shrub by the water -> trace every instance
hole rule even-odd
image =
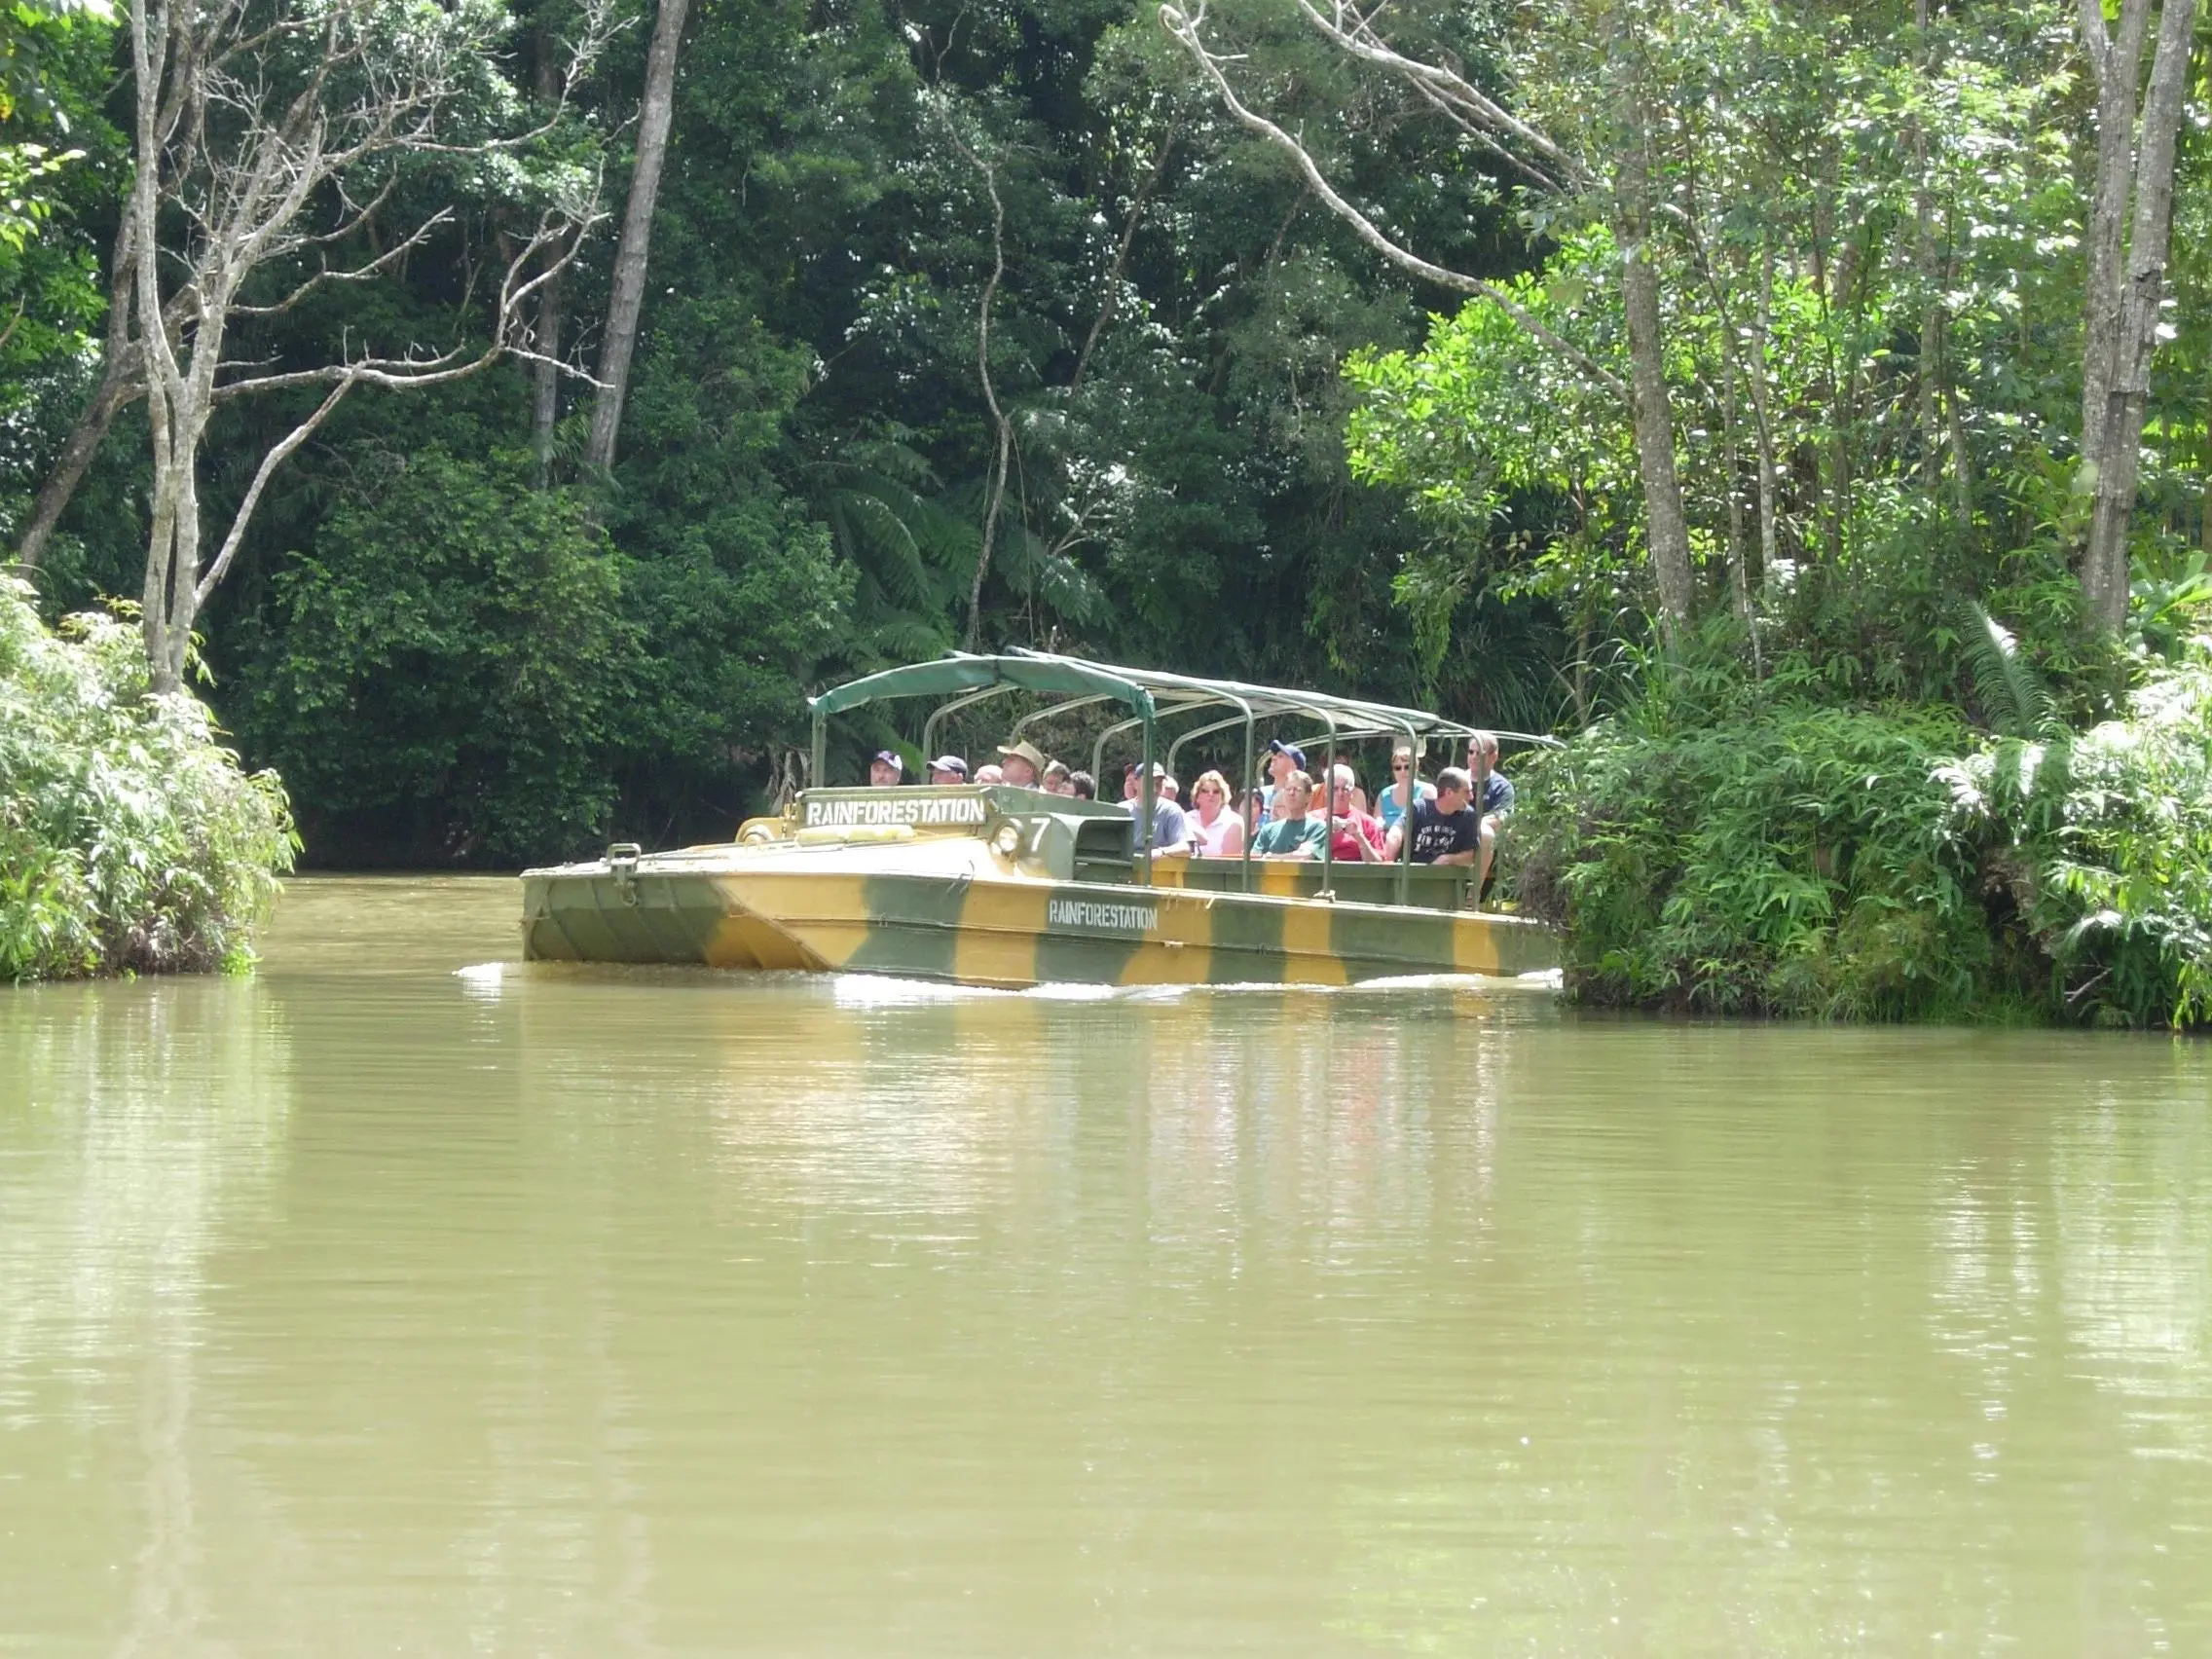
[[[2128,701],[2126,714],[2072,738],[2054,729],[2039,740],[1993,739],[1938,775],[1954,793],[1957,831],[1982,846],[1985,888],[2007,896],[2050,965],[2047,991],[2054,1013],[2098,1023],[2196,1025],[2212,1021],[2212,662],[2198,646],[2175,663],[2155,668]]]
[[[1942,1016],[1973,1003],[1991,953],[1980,908],[1968,890],[1969,867],[1943,834],[1951,801],[1933,773],[1968,742],[1965,725],[1952,711],[1912,707],[1881,711],[1835,709],[1747,694],[1739,706],[1677,721],[1646,707],[1600,721],[1527,775],[1514,831],[1522,906],[1562,929],[1569,986],[1588,1002],[1712,1012],[1874,1017]]]
[[[2018,1017],[2135,1025],[2212,1022],[2212,660],[2200,653],[2147,671],[2124,715],[2074,737],[2050,721],[2041,738],[1979,737],[1945,704],[1838,709],[1744,682],[1708,683],[1690,696],[1664,682],[1528,769],[1513,836],[1522,907],[1561,928],[1569,989],[1597,1005],[1859,1018]]]
[[[0,981],[110,973],[237,969],[251,962],[250,929],[264,915],[297,851],[286,799],[274,773],[246,774],[199,701],[188,695],[151,696],[137,631],[105,615],[71,616],[56,631],[42,623],[22,583],[0,579]]]

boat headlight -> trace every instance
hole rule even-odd
[[[1021,833],[1019,826],[1012,822],[1001,825],[992,838],[992,845],[1003,856],[1013,859],[1020,845]]]

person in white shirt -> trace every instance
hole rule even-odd
[[[1241,855],[1244,843],[1244,828],[1238,815],[1230,809],[1230,788],[1219,770],[1209,770],[1197,778],[1192,790],[1192,805],[1185,818],[1196,852],[1201,857],[1234,858]]]

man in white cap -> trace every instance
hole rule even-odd
[[[1009,746],[999,746],[998,753],[1002,757],[1002,768],[1005,784],[1038,789],[1048,758],[1032,744],[1024,740]]]
[[[932,761],[929,768],[929,783],[934,786],[961,786],[968,782],[968,768],[965,759],[957,756],[944,755]]]
[[[884,750],[876,753],[870,761],[869,774],[869,786],[876,788],[891,788],[900,786],[903,781],[903,762],[902,757],[896,751]]]
[[[1252,792],[1248,801],[1255,814],[1251,827],[1254,832],[1273,820],[1275,793],[1292,774],[1306,770],[1307,760],[1304,751],[1296,745],[1275,738],[1270,741],[1268,766],[1271,782]]]

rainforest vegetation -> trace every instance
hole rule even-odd
[[[139,650],[145,697],[203,703],[249,767],[279,772],[315,864],[506,866],[601,842],[710,836],[802,778],[807,690],[952,646],[1033,645],[1417,702],[1568,743],[1522,767],[1506,881],[1567,933],[1571,986],[1590,1000],[1718,1012],[2194,1023],[2212,1014],[2212,25],[2193,0],[1405,0],[1380,11],[1305,0],[9,0],[0,13],[0,541],[48,620],[105,609],[39,649]],[[913,733],[855,725],[832,768]],[[280,811],[243,836],[272,861],[289,833]]]

